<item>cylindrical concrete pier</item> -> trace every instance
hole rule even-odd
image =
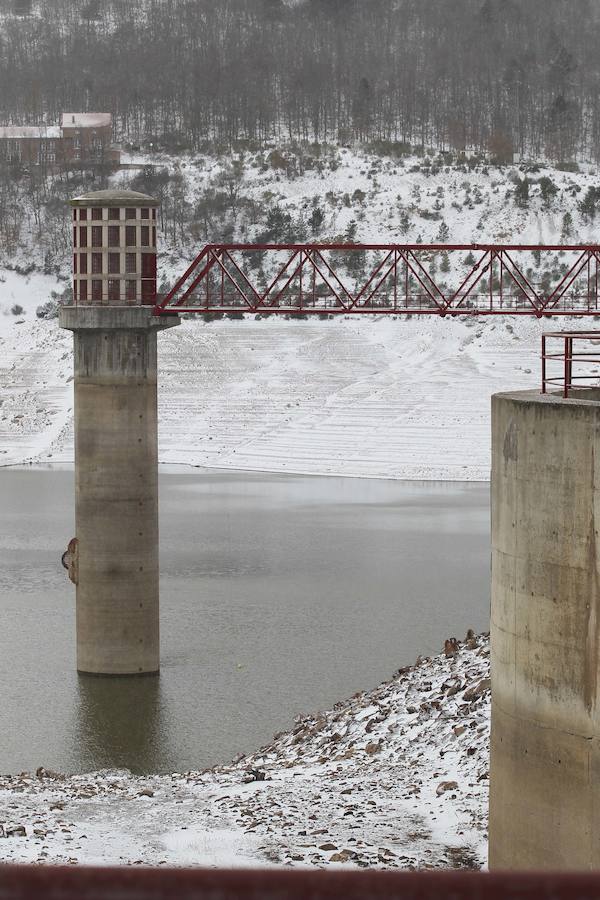
[[[587,869],[600,867],[600,725],[598,703],[600,648],[600,560],[598,556],[600,519],[600,402],[527,392],[495,395],[492,399],[492,598],[491,621],[492,673],[492,721],[490,784],[489,861],[491,869]]]
[[[142,249],[134,231],[151,219],[156,201],[138,194],[99,192],[73,200],[78,224],[74,229],[76,245],[75,305],[60,309],[60,326],[74,332],[74,412],[76,504],[76,542],[71,553],[71,575],[77,586],[77,667],[79,672],[106,675],[155,674],[159,669],[158,472],[157,437],[157,330],[178,324],[179,319],[152,316],[152,308],[141,304],[156,297],[142,282],[142,275],[156,266],[139,263],[141,254],[155,254],[154,246]],[[84,289],[89,274],[92,285]]]

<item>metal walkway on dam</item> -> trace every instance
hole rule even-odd
[[[395,314],[447,316],[460,315],[591,316],[600,315],[598,300],[600,245],[566,245],[312,244],[210,244],[204,247],[167,294],[157,296],[154,311],[157,316],[175,312],[203,313],[308,314]]]

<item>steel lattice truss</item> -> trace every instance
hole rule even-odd
[[[599,314],[598,301],[600,245],[433,245],[413,244],[375,245],[313,244],[291,245],[235,245],[207,245],[169,292],[156,303],[155,314],[179,311],[200,313],[329,314],[489,315],[506,314],[542,316]]]

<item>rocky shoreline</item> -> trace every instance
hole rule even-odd
[[[447,640],[444,652],[399,670],[388,682],[336,704],[331,710],[298,718],[292,730],[275,736],[267,746],[230,764],[205,771],[140,777],[117,769],[69,776],[39,768],[36,773],[0,777],[0,861],[61,864],[126,864],[192,866],[340,866],[409,869],[483,867],[486,859],[489,734],[489,638],[469,632],[465,641]]]

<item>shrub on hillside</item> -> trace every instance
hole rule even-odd
[[[554,183],[551,178],[544,176],[539,180],[540,194],[545,206],[549,206],[558,192],[558,188]]]
[[[54,300],[50,300],[36,308],[36,316],[41,319],[54,319],[58,317],[58,303]]]
[[[71,305],[73,301],[72,287],[69,285],[60,293],[54,290],[50,292],[50,299],[45,303],[37,307],[36,312],[37,317],[43,319],[54,319],[58,317],[59,309],[61,305]]]

